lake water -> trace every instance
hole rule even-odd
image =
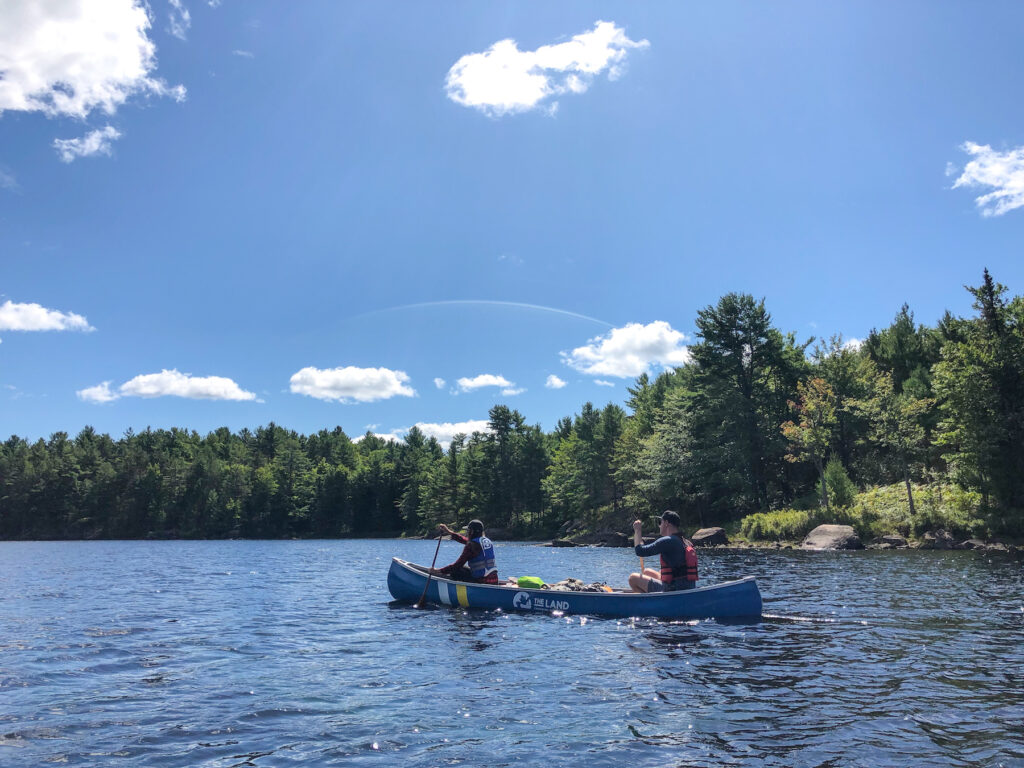
[[[765,620],[741,625],[522,615],[392,605],[385,583],[391,555],[429,564],[435,541],[382,541],[0,543],[0,766],[508,766],[1024,766],[1024,572],[1020,558],[963,552],[883,552],[701,551],[702,583],[756,574],[765,600]],[[622,582],[637,563],[630,550],[552,548],[498,542],[500,574]],[[438,564],[454,561],[461,547],[444,542]]]

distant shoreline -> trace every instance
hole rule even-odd
[[[799,540],[750,542],[739,540],[724,544],[698,546],[699,552],[716,551],[749,550],[780,551],[893,551],[972,551],[981,553],[1024,554],[1024,542],[1016,540],[989,539],[985,540],[968,540],[970,546],[964,546],[965,542],[957,542],[950,546],[936,546],[921,540],[908,540],[905,545],[887,545],[877,542],[870,542],[856,549],[815,550],[802,548]],[[0,543],[69,543],[130,541],[135,542],[156,542],[281,541],[351,541],[370,540],[393,541],[435,541],[434,537],[397,535],[393,532],[382,532],[366,535],[338,537],[277,537],[273,538],[255,537],[196,538],[190,537],[98,538],[0,539]],[[556,540],[548,538],[495,538],[495,543],[527,543],[545,547],[617,549],[628,550],[632,546],[616,546],[598,543],[555,544]]]

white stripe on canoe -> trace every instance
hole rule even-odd
[[[452,604],[450,593],[450,585],[446,583],[437,582],[438,590],[440,599],[443,604],[448,605]]]

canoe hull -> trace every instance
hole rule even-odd
[[[754,577],[690,590],[651,594],[627,593],[567,592],[459,582],[433,576],[430,580],[425,600],[433,604],[536,613],[582,614],[615,617],[646,617],[680,619],[740,619],[759,618],[762,610],[761,596]],[[394,557],[388,575],[388,588],[396,601],[414,603],[419,600],[427,583],[427,576],[422,567]]]

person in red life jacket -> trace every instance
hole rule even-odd
[[[629,584],[634,592],[658,592],[682,590],[695,587],[697,579],[697,556],[693,544],[679,532],[681,522],[678,513],[668,510],[661,515],[659,527],[660,537],[650,544],[644,545],[641,536],[642,523],[638,520],[633,522],[635,553],[641,558],[656,555],[660,555],[660,570],[645,568],[643,573],[632,573],[629,578]]]
[[[440,524],[437,529],[438,535],[448,535],[453,540],[465,545],[458,559],[449,565],[439,569],[431,569],[432,574],[456,580],[479,583],[498,584],[498,578],[493,545],[490,539],[485,536],[483,523],[478,520],[471,520],[466,527],[467,537],[449,529],[446,524]]]

